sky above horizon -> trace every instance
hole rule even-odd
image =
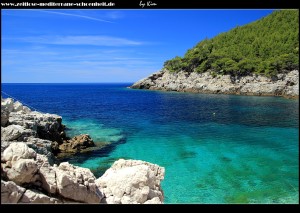
[[[145,10],[141,9],[137,10],[44,10],[37,9],[24,10],[1,10],[1,20],[2,32],[1,36],[2,46],[1,71],[2,83],[70,83],[123,82],[134,82],[160,70],[163,66],[164,62],[176,56],[183,56],[186,51],[205,38],[210,38],[234,28],[257,20],[271,13],[274,10]]]

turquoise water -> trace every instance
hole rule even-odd
[[[23,98],[25,102],[45,111],[62,115],[64,124],[69,128],[67,132],[69,136],[87,132],[97,143],[106,142],[110,143],[104,149],[90,153],[75,156],[67,160],[77,165],[89,168],[99,177],[116,160],[120,158],[145,160],[165,167],[166,171],[165,179],[162,183],[165,196],[165,203],[299,203],[299,101],[273,97],[252,97],[225,95],[213,95],[134,90],[126,89],[124,85],[88,85],[32,85],[27,87],[18,85],[7,85],[5,89],[19,97],[24,97],[23,91],[37,91],[34,97]],[[57,90],[61,93],[53,95]],[[43,100],[37,103],[36,99]]]
[[[299,154],[297,149],[298,143],[293,136],[298,135],[298,130],[291,128],[271,128],[251,127],[236,125],[220,125],[212,123],[205,124],[191,124],[180,127],[174,124],[164,126],[154,135],[152,129],[144,129],[127,139],[126,143],[121,144],[106,157],[89,157],[78,165],[97,171],[98,167],[104,170],[110,166],[112,162],[120,158],[129,159],[139,159],[157,163],[166,168],[166,176],[162,185],[164,190],[166,203],[297,203],[299,199],[298,170],[299,172],[298,158]],[[112,136],[112,141],[123,135],[119,129],[106,129],[101,127],[82,132],[87,132],[95,138],[108,139]],[[77,122],[69,124],[76,127]],[[175,132],[171,135],[165,134],[168,132]],[[85,122],[83,123],[93,123],[93,121]]]

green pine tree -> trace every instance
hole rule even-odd
[[[216,74],[247,75],[253,73],[269,76],[299,68],[299,10],[279,10],[259,20],[241,27],[239,26],[225,33],[222,33],[211,39],[206,39],[197,44],[194,48],[188,50],[183,57],[176,56],[175,58],[165,62],[164,67],[172,72],[184,71],[191,72],[204,72],[209,71]]]

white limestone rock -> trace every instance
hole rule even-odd
[[[29,204],[33,203],[40,204],[51,204],[62,203],[61,201],[55,198],[50,197],[36,190],[32,190],[28,189],[23,195],[19,203],[25,203]]]
[[[25,113],[30,113],[31,111],[31,109],[29,107],[25,106],[23,106],[22,111],[22,113],[27,114]]]
[[[28,113],[12,112],[11,111],[9,118],[9,123],[12,124],[21,126],[26,129],[30,129],[33,133],[31,134],[32,136],[41,138],[53,141],[61,142],[63,141],[62,136],[62,135],[64,128],[62,124],[62,117],[54,114],[45,113],[41,113],[36,111],[32,111]],[[28,137],[30,136],[29,134]]]
[[[19,102],[14,103],[12,99],[1,99],[1,107],[9,112],[9,119],[2,122],[4,126],[1,127],[1,161],[2,177],[12,181],[1,181],[1,193],[2,203],[82,203],[126,203],[131,204],[136,203],[162,203],[163,199],[163,193],[160,186],[160,182],[163,178],[164,174],[164,169],[156,165],[141,161],[129,161],[121,160],[116,162],[99,180],[99,184],[96,184],[96,179],[89,169],[74,166],[66,162],[59,165],[51,166],[50,161],[52,156],[51,149],[51,140],[59,142],[63,141],[63,133],[64,127],[61,123],[62,119],[60,116],[52,114],[45,114],[28,109]],[[153,79],[157,78],[161,80],[163,73],[161,72],[152,76]],[[26,189],[17,185],[28,187]],[[104,198],[104,190],[107,194]],[[187,86],[180,85],[182,88]],[[186,76],[182,75],[182,79]],[[47,195],[43,193],[47,191]]]
[[[23,105],[18,101],[16,101],[16,103],[15,101],[13,105],[14,107],[13,111],[16,112],[23,110]]]
[[[25,128],[19,125],[10,125],[6,127],[1,127],[1,138],[2,140],[11,141],[15,140],[22,136],[25,132]]]
[[[23,106],[23,104],[21,102],[17,101],[14,102],[12,98],[8,98],[4,99],[2,97],[1,102],[1,108],[3,108],[7,110],[9,111],[7,112],[12,112],[27,113],[31,112],[30,108],[26,107],[28,106]]]
[[[151,200],[156,197],[158,198],[152,201],[158,201],[155,203],[163,203],[163,192],[161,188],[160,183],[164,178],[164,174],[165,170],[157,165],[142,161],[138,160],[128,160],[120,159],[113,164],[112,167],[105,172],[104,175],[96,180],[96,184],[101,188],[105,195],[105,201],[108,203],[120,203],[124,204],[137,203],[144,203],[148,200]]]
[[[265,95],[274,96],[297,97],[299,96],[299,71],[297,70],[291,71],[285,74],[279,74],[273,78],[269,78],[264,76],[253,75],[247,76],[240,76],[220,75],[213,77],[209,71],[200,74],[195,72],[189,73],[182,71],[175,73],[170,72],[164,69],[164,70],[153,74],[133,84],[130,88],[139,89],[145,89],[160,90],[185,92],[186,91],[192,92],[207,93],[241,94],[244,95]]]
[[[1,180],[1,202],[2,204],[6,203],[7,204],[14,203],[18,203],[18,202],[24,193],[26,189],[15,184],[14,182],[10,181],[5,181]]]
[[[148,200],[143,204],[156,204],[160,203],[160,201],[158,197],[155,197],[150,200]]]
[[[21,142],[12,142],[4,151],[1,160],[6,163],[1,164],[2,170],[9,180],[11,180],[18,184],[29,183],[34,179],[35,174],[37,171],[38,167],[35,160],[36,156],[36,152],[32,149],[28,147],[25,143]]]
[[[40,178],[42,185],[41,187],[49,193],[52,194],[56,194],[57,192],[56,173],[54,168],[50,165],[47,157],[43,155],[37,154],[37,163],[39,167],[39,171]]]
[[[8,141],[5,141],[1,140],[1,156],[3,156],[3,154],[4,150],[13,142]]]
[[[16,161],[20,159],[31,159],[36,158],[36,152],[32,149],[28,147],[25,143],[21,142],[13,142],[4,150],[2,158],[5,161]]]
[[[38,166],[36,162],[32,159],[20,159],[16,161],[14,161],[12,162],[12,166],[10,169],[9,167],[3,168],[4,172],[6,173],[6,175],[9,180],[13,181],[19,185],[26,183],[34,182],[34,176],[38,169]]]
[[[12,112],[14,109],[14,102],[12,98],[7,98],[5,99],[1,99],[1,109],[2,107],[7,110],[9,111],[7,112]]]
[[[98,188],[95,183],[95,177],[89,169],[79,167],[71,165],[67,162],[63,162],[57,167],[53,167],[56,173],[57,189],[59,194],[63,197],[81,202],[88,203],[100,203],[103,196],[102,192]]]

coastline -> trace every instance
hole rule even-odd
[[[134,204],[159,204],[163,203],[164,197],[161,182],[164,178],[165,169],[158,165],[143,161],[137,160],[128,160],[120,159],[114,162],[112,166],[100,177],[96,178],[94,174],[89,169],[75,166],[66,162],[62,162],[58,165],[54,164],[58,145],[64,148],[70,149],[70,153],[77,153],[77,151],[93,148],[92,140],[87,134],[68,139],[65,135],[64,131],[65,127],[62,123],[62,117],[54,114],[42,113],[34,111],[17,101],[15,102],[9,98],[5,99],[1,98],[1,204],[20,203],[46,203],[50,204],[63,203]]]
[[[135,89],[159,90],[166,91],[189,92],[193,93],[216,94],[246,95],[255,96],[278,96],[291,99],[299,99],[299,71],[297,70],[292,71],[285,74],[279,74],[272,78],[255,75],[239,77],[233,77],[229,75],[217,76],[210,75],[210,72],[201,73],[194,73],[183,72],[173,73],[164,69],[155,73],[154,73],[147,77],[138,81],[128,88]]]

